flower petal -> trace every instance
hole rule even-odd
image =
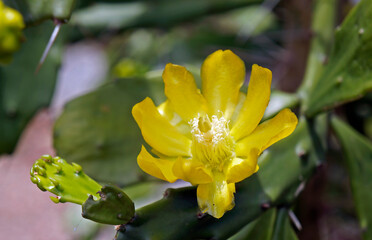
[[[208,103],[209,109],[209,115],[216,115],[219,111],[223,112],[225,118],[229,119],[232,115],[239,98],[239,91],[244,82],[245,76],[245,66],[243,61],[239,57],[229,50],[224,51],[218,50],[207,57],[203,64],[201,69],[202,87],[202,92]]]
[[[143,145],[140,153],[137,158],[137,162],[140,168],[145,172],[157,178],[170,182],[174,182],[178,179],[177,178],[173,173],[172,169],[175,162],[175,159],[166,159],[156,158],[154,157],[149,153],[148,152],[144,146]]]
[[[227,183],[234,183],[239,182],[247,178],[253,174],[258,171],[259,167],[257,164],[258,156],[258,150],[256,149],[252,149],[249,154],[247,158],[243,159],[244,158],[234,158],[231,163],[227,171]]]
[[[240,114],[240,112],[244,105],[246,97],[246,94],[245,94],[241,92],[239,94],[238,102],[235,108],[234,112],[231,117],[229,124],[231,130],[232,128],[232,126],[234,126],[236,122],[237,121]]]
[[[157,108],[158,110],[161,115],[169,121],[171,125],[175,126],[178,131],[187,137],[191,139],[192,139],[191,129],[189,124],[182,119],[173,109],[173,108],[168,100],[167,100],[160,104]]]
[[[230,210],[234,207],[235,203],[234,202],[235,184],[233,183],[228,184],[226,181],[216,181],[206,184],[200,184],[197,189],[197,195],[198,203],[199,207],[203,213],[206,212],[212,216],[216,218],[221,218],[225,212]]]
[[[236,153],[238,157],[242,156],[246,156],[251,153],[251,149],[255,148],[258,149],[258,154],[259,154],[274,143],[286,137],[292,133],[297,126],[298,120],[296,116],[292,111],[288,109],[284,109],[278,113],[275,117],[262,123],[248,136],[237,142],[236,149]]]
[[[176,177],[183,180],[191,183],[192,185],[203,184],[209,183],[213,181],[210,171],[211,170],[206,169],[202,163],[191,159],[186,159],[179,157],[176,161],[173,167],[173,172]]]
[[[165,87],[165,94],[176,112],[187,122],[191,119],[197,117],[198,113],[202,114],[207,112],[207,103],[205,99],[196,85],[193,77],[191,73],[184,67],[168,63],[166,66],[162,76],[164,81]]]
[[[150,98],[146,98],[146,99],[139,103],[134,106],[132,110],[132,114],[141,130],[143,136],[146,142],[157,151],[165,155],[172,156],[190,156],[191,140],[182,134],[163,117],[158,111],[153,102]]]
[[[270,90],[272,77],[272,73],[269,69],[261,67],[255,64],[252,67],[251,76],[246,99],[236,122],[233,126],[231,130],[231,134],[235,139],[237,141],[242,138],[250,134],[257,126],[261,120],[264,114],[266,108],[269,102],[270,96]]]

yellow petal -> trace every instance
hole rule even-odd
[[[278,113],[275,117],[262,123],[248,136],[243,139],[237,143],[236,148],[236,152],[237,156],[246,156],[250,153],[251,149],[256,148],[259,154],[264,150],[274,143],[286,137],[292,133],[296,127],[298,120],[295,114],[288,109],[284,109]]]
[[[208,103],[209,109],[209,115],[216,115],[219,111],[223,112],[225,118],[229,119],[232,115],[239,98],[239,91],[244,82],[245,76],[245,66],[243,61],[239,57],[229,50],[224,51],[218,50],[207,57],[203,64],[201,69],[202,87],[202,92]]]
[[[237,119],[231,130],[231,134],[235,139],[237,141],[242,138],[250,134],[257,126],[261,120],[264,114],[266,108],[269,102],[270,96],[270,90],[272,77],[272,73],[269,69],[261,67],[255,64],[252,66],[252,70],[248,90],[246,99]]]
[[[230,126],[234,126],[236,122],[237,121],[240,114],[239,114],[241,110],[244,105],[245,100],[247,95],[241,92],[240,91],[238,102],[235,108],[233,115],[231,116],[229,124],[231,130],[233,128]]]
[[[160,114],[164,117],[169,121],[171,125],[175,126],[178,131],[189,138],[192,139],[191,129],[189,124],[182,119],[173,109],[173,108],[168,100],[166,100],[166,101],[159,105],[157,108]]]
[[[149,154],[144,146],[143,145],[140,153],[137,158],[137,162],[140,168],[145,172],[155,177],[169,182],[173,182],[177,180],[177,178],[173,173],[172,169],[175,162],[175,159],[166,159],[156,158]]]
[[[163,117],[158,111],[153,102],[150,98],[147,98],[141,102],[137,104],[133,107],[132,112],[133,116],[141,130],[143,136],[146,142],[157,151],[165,155],[172,156],[190,156],[191,140],[182,134]]]
[[[216,218],[221,218],[225,212],[230,210],[235,206],[234,200],[235,184],[233,183],[228,184],[226,181],[216,181],[206,184],[202,184],[198,185],[197,191],[197,195],[198,203],[199,207],[203,213],[207,212],[207,213]]]
[[[185,181],[189,182],[194,185],[201,184],[209,183],[213,181],[212,177],[211,176],[210,170],[206,169],[203,164],[194,160],[190,159],[186,159],[179,157],[176,161],[173,167],[173,172],[176,177]]]
[[[228,168],[227,173],[227,182],[230,183],[234,183],[239,182],[247,178],[253,174],[258,171],[259,168],[257,164],[258,154],[258,150],[256,149],[252,149],[246,159],[240,158],[234,158]]]
[[[165,94],[170,102],[174,110],[187,122],[191,119],[197,117],[198,113],[205,114],[207,110],[207,105],[206,101],[203,96],[200,92],[196,85],[193,77],[191,73],[184,67],[168,63],[166,66],[162,76],[164,81],[165,87]]]

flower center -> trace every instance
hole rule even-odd
[[[228,121],[222,116],[220,117],[213,115],[210,120],[209,116],[199,116],[189,121],[191,128],[191,132],[193,137],[192,146],[192,154],[194,158],[204,164],[212,170],[222,171],[226,163],[227,163],[235,157],[235,151],[234,153],[235,144],[233,139],[230,135]]]

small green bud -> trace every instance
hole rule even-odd
[[[0,63],[5,63],[5,64],[9,63],[12,59],[12,54],[20,48],[21,40],[22,42],[23,36],[22,31],[25,26],[24,24],[22,15],[17,11],[4,5],[1,0],[0,1]]]

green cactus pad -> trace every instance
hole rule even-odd
[[[372,51],[372,25],[370,24],[372,20],[372,5],[370,0],[361,0],[350,12],[341,25],[335,32],[335,38],[333,47],[327,64],[316,82],[312,83],[303,101],[302,109],[308,117],[312,117],[319,112],[332,108],[355,99],[360,98],[372,89],[372,61],[371,57]]]
[[[331,125],[342,147],[344,162],[349,175],[350,182],[353,195],[356,212],[358,217],[364,240],[372,239],[372,196],[371,192],[372,186],[372,180],[371,176],[372,170],[372,142],[367,138],[359,133],[354,129],[344,122],[336,117],[331,118]]]
[[[128,222],[133,218],[135,210],[133,201],[120,189],[116,187],[112,186],[104,186],[99,193],[101,198],[97,201],[94,200],[93,196],[90,196],[87,200],[82,206],[82,215],[83,217],[100,223],[117,225],[124,224]]]
[[[43,24],[30,28],[25,29],[23,32],[27,40],[22,45],[20,51],[16,52],[11,63],[5,67],[0,65],[0,80],[1,84],[0,91],[1,100],[0,107],[0,153],[12,153],[21,134],[26,125],[39,109],[48,106],[52,98],[62,53],[64,32],[62,31],[55,43],[50,54],[38,74],[34,74],[36,68],[41,54],[44,50],[54,26],[50,21]]]
[[[43,155],[40,159],[36,160],[31,169],[30,176],[31,174],[31,181],[37,185],[42,191],[48,191],[56,195],[58,197],[50,197],[53,202],[58,203],[70,202],[78,204],[83,204],[92,194],[92,197],[98,199],[99,197],[98,192],[101,188],[101,186],[84,173],[81,166],[75,163],[70,164],[60,157],[52,157],[49,155]]]

